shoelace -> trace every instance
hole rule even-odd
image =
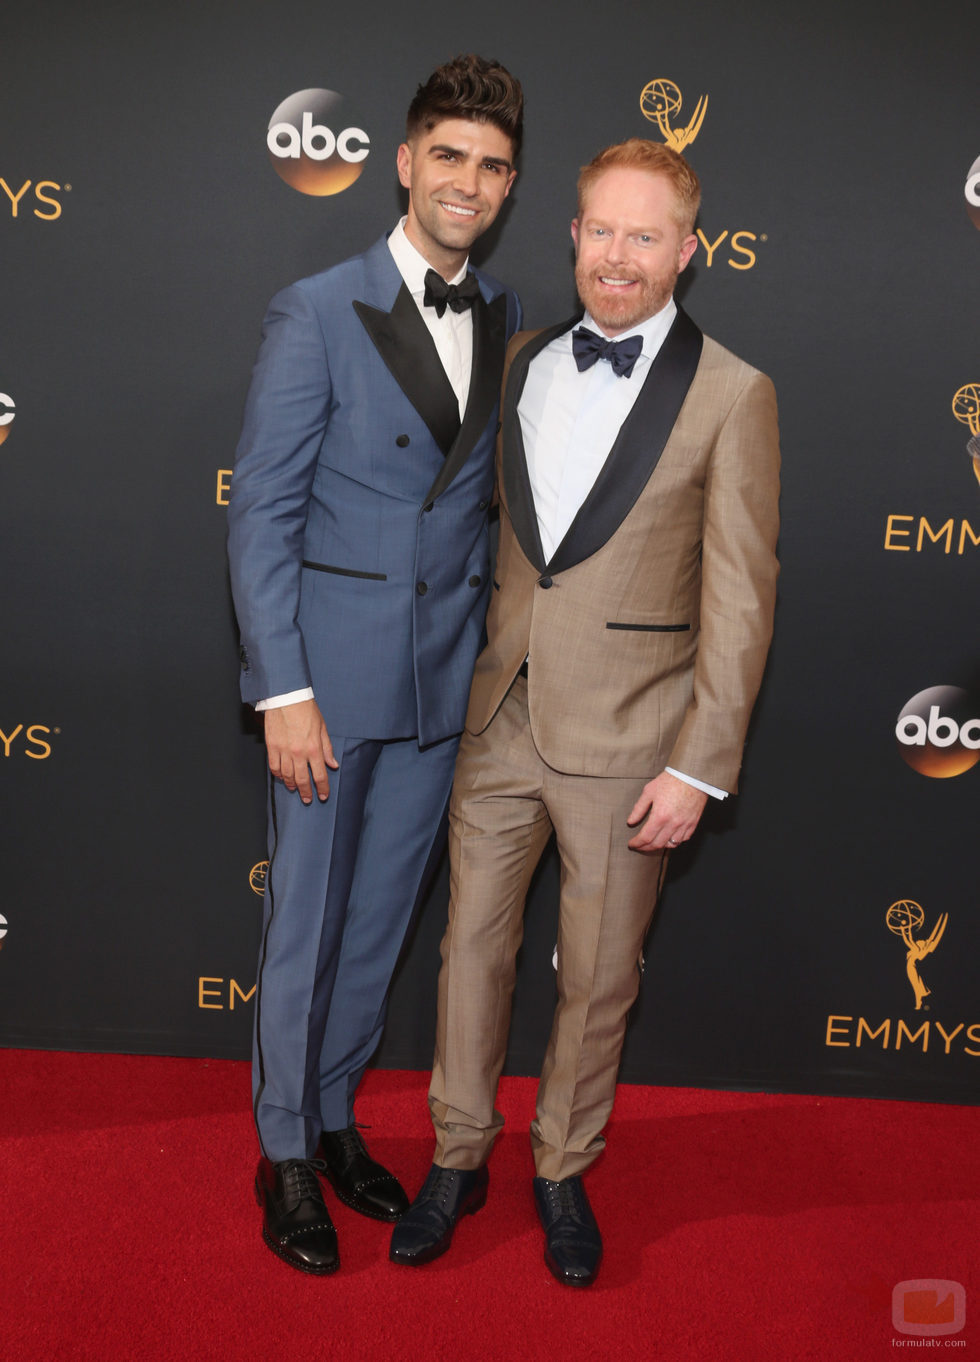
[[[344,1160],[348,1162],[359,1156],[368,1157],[366,1148],[357,1128],[353,1125],[334,1133],[334,1137],[340,1144]]]
[[[556,1182],[549,1181],[546,1185],[546,1194],[550,1210],[559,1215],[569,1215],[582,1220],[584,1209],[580,1186],[570,1179],[566,1179]]]
[[[284,1199],[295,1204],[307,1199],[320,1199],[322,1195],[316,1173],[325,1171],[326,1165],[322,1160],[289,1160],[284,1163],[282,1171],[284,1192]]]
[[[444,1168],[439,1168],[437,1173],[426,1192],[425,1199],[433,1201],[444,1205],[455,1187],[456,1170]]]

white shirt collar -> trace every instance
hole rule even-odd
[[[408,218],[402,217],[389,236],[387,242],[390,252],[405,283],[411,293],[420,296],[424,293],[425,287],[424,279],[426,271],[432,267],[405,235],[404,226]],[[457,274],[446,282],[458,285],[465,277],[468,266],[468,259]]]

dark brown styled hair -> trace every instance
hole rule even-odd
[[[462,119],[491,123],[511,139],[514,160],[520,152],[523,133],[523,93],[520,83],[498,61],[485,59],[474,54],[459,55],[436,69],[424,84],[419,86],[407,114],[406,140],[410,143],[422,133],[431,131],[439,122],[448,119]]]

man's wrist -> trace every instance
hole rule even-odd
[[[671,767],[666,767],[665,770],[674,777],[712,797],[719,799],[724,799],[728,797],[728,792],[713,786],[696,778],[687,775]]]
[[[314,693],[312,687],[306,687],[299,690],[275,696],[256,702],[255,707],[256,712],[261,712],[272,709],[281,708],[287,705],[314,698]]]

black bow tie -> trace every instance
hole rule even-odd
[[[582,372],[590,368],[601,358],[609,360],[615,374],[621,377],[629,377],[642,350],[643,338],[639,335],[630,336],[620,341],[609,340],[581,326],[573,334],[573,353],[578,370]]]
[[[479,292],[479,287],[475,277],[470,271],[459,285],[449,284],[433,269],[428,269],[424,277],[425,289],[423,301],[424,305],[434,307],[440,319],[444,314],[447,306],[456,314],[468,309],[472,306]]]

